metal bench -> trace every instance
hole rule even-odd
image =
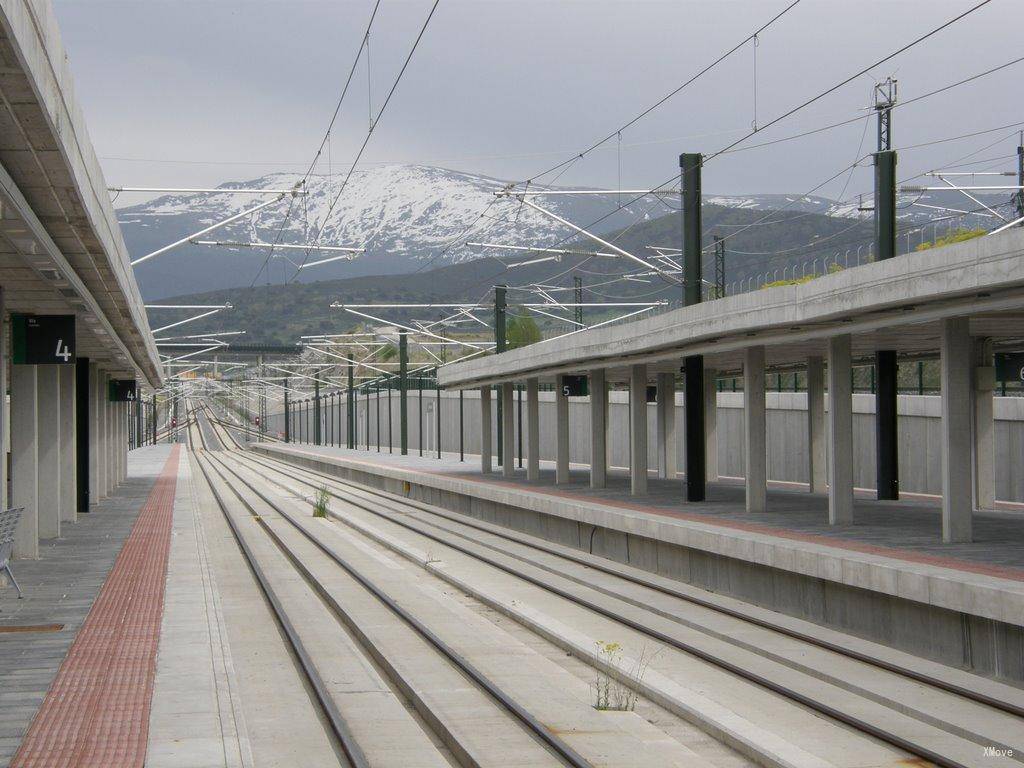
[[[20,599],[23,595],[10,567],[10,560],[12,556],[15,531],[24,508],[10,508],[0,512],[0,572],[6,572],[14,586]]]

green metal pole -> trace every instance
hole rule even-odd
[[[347,423],[347,446],[350,450],[355,448],[355,443],[354,418],[355,414],[354,393],[354,365],[350,362],[347,367],[347,415],[346,419]]]
[[[500,354],[506,351],[507,345],[507,286],[499,285],[495,287],[495,300],[494,304],[495,314],[495,353]],[[497,420],[497,448],[496,455],[498,464],[503,466],[503,406],[502,399],[499,393],[496,412]]]
[[[401,455],[408,455],[408,416],[407,391],[408,357],[407,332],[399,331],[399,391],[400,439]]]
[[[319,369],[315,369],[314,377],[314,444],[319,446],[322,442],[321,423],[320,383],[319,374]]]

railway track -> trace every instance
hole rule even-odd
[[[1000,686],[977,678],[978,686],[970,687],[972,676],[962,673],[953,682],[847,644],[795,628],[790,624],[723,604],[724,600],[700,597],[695,590],[673,586],[663,579],[546,542],[344,481],[317,471],[231,449],[231,459],[284,490],[326,488],[335,499],[395,528],[452,550],[689,655],[920,759],[942,766],[970,766],[986,745],[1020,754],[1021,699],[1008,687],[993,694]],[[361,524],[350,515],[334,515],[341,523],[398,552],[393,540]],[[756,649],[775,666],[766,674],[736,661]],[[704,618],[688,619],[678,605],[718,616],[733,624],[716,628]],[[892,708],[893,727],[876,713],[887,706]],[[873,718],[862,713],[864,699],[876,705]],[[694,629],[717,643],[693,642]],[[869,676],[867,682],[842,677],[851,671]],[[885,690],[898,690],[905,696],[898,704]],[[962,724],[954,718],[966,708],[969,715]],[[952,741],[942,738],[947,727],[953,731]],[[751,627],[762,634],[749,639]],[[973,727],[984,720],[990,722],[986,728]],[[800,677],[814,676],[816,686]],[[843,661],[831,670],[828,662]],[[672,631],[673,623],[687,632]],[[1019,763],[1008,757],[1006,765]],[[884,692],[871,691],[872,684]]]
[[[246,514],[285,556],[292,567],[330,609],[340,626],[409,700],[440,741],[449,746],[459,765],[506,764],[495,756],[495,749],[508,750],[514,738],[516,759],[527,765],[561,765],[579,768],[610,764],[602,761],[594,762],[584,756],[560,734],[560,730],[543,720],[449,642],[417,615],[417,611],[406,606],[311,529],[310,521],[276,501],[241,471],[237,451],[208,451],[202,430],[194,431],[199,449],[196,462],[282,627],[339,743],[344,746],[344,754],[352,765],[364,765],[368,750],[364,749],[319,670],[315,652],[288,615],[288,602],[275,591],[274,579],[251,540],[253,527],[245,524],[229,508],[242,506]],[[346,575],[356,585],[435,653],[434,666],[449,666],[456,680],[471,682],[476,691],[474,711],[486,701],[522,734],[510,734],[508,725],[490,725],[500,733],[476,732],[475,738],[466,737],[466,725],[459,722],[461,707],[436,707],[419,692],[420,688],[391,649],[382,647],[378,637],[363,628],[366,619],[350,608],[353,597],[349,588],[333,589],[324,568],[328,564]],[[215,429],[222,443],[230,440],[220,424]],[[311,565],[311,547],[315,548],[320,565]],[[494,741],[488,747],[472,741]]]

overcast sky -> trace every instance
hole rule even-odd
[[[306,168],[326,128],[373,5],[372,0],[54,0],[92,139],[111,185],[199,186]],[[529,178],[605,136],[670,91],[785,7],[789,0],[642,1],[560,0],[443,0],[370,143],[364,161],[432,164],[514,180]],[[757,117],[761,125],[970,7],[976,0],[804,0],[761,36],[757,52]],[[621,176],[623,187],[652,186],[675,174],[680,151],[714,152],[747,132],[754,118],[753,53],[749,44],[652,114],[570,169],[558,183],[616,187]],[[1021,56],[1024,7],[1019,0],[995,1],[872,73],[880,79],[894,73],[904,101]],[[806,192],[874,148],[875,126],[859,122],[803,140],[715,158],[705,169],[706,193]],[[895,112],[896,148],[1022,122],[1024,63]],[[332,169],[344,168],[365,136],[369,109],[380,106],[433,0],[383,0],[370,40],[370,94],[364,62],[359,69],[331,143]],[[984,160],[1014,153],[1016,128],[900,153],[900,177],[967,158]],[[863,114],[872,96],[873,77],[866,76],[747,142],[752,144]],[[870,170],[864,167],[849,182],[846,194],[870,190]],[[842,175],[819,192],[838,197],[848,179]],[[1013,168],[1011,158],[976,167]]]

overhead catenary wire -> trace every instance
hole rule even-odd
[[[315,242],[319,242],[330,216],[345,190],[357,165],[382,117],[397,89],[438,7],[440,0],[435,0],[405,60],[379,110],[369,126],[365,137],[339,189],[332,200],[317,231]],[[302,267],[300,266],[291,277],[291,281],[297,277]],[[309,256],[308,252],[304,255],[303,264]]]

